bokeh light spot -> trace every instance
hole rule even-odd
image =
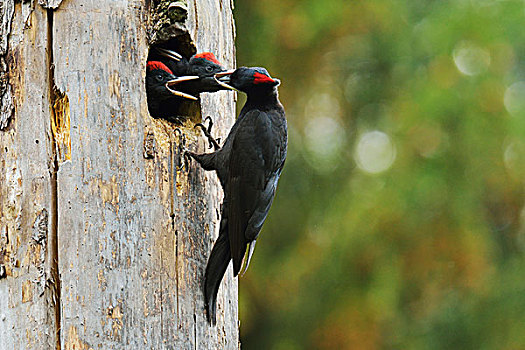
[[[455,48],[453,52],[453,56],[454,62],[456,66],[460,72],[466,75],[472,76],[480,74],[486,71],[491,61],[490,55],[488,51],[478,47],[472,43],[466,42],[460,42]]]
[[[375,174],[383,172],[390,168],[396,157],[396,149],[390,137],[385,133],[376,130],[365,133],[358,140],[354,155],[355,160],[359,168],[364,171],[370,173]]]
[[[504,96],[504,105],[508,112],[512,115],[517,115],[521,113],[525,113],[525,81],[520,81],[513,84],[506,89]]]
[[[321,116],[331,116],[337,118],[340,116],[341,111],[340,104],[337,98],[333,96],[335,93],[324,92],[326,93],[317,93],[312,96],[308,102],[305,107],[305,114],[308,119],[314,119]]]
[[[520,140],[508,140],[504,149],[503,159],[505,166],[510,174],[515,176],[517,178],[521,178],[525,173],[525,143]]]
[[[310,119],[305,128],[305,144],[309,155],[308,160],[312,166],[319,171],[326,172],[333,170],[339,161],[339,156],[345,140],[345,135],[343,126],[335,119],[330,117],[323,116]]]

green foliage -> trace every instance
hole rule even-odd
[[[525,7],[523,1],[470,0],[450,1],[249,0],[236,2],[238,61],[241,65],[266,66],[272,75],[282,79],[281,97],[289,118],[289,155],[270,216],[262,232],[250,270],[241,281],[241,338],[245,349],[525,349],[525,287],[523,250],[525,245],[524,179],[525,175]]]

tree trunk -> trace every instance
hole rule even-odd
[[[222,191],[215,175],[204,172],[193,163],[185,170],[179,170],[181,142],[173,124],[149,117],[144,86],[146,60],[150,43],[170,33],[173,16],[162,13],[172,2],[161,0],[38,0],[23,1],[3,0],[0,6],[0,206],[0,349],[205,349],[238,349],[237,283],[229,269],[219,292],[217,326],[211,327],[206,321],[202,288],[205,265],[218,231]],[[186,26],[197,51],[212,51],[227,68],[234,67],[234,30],[231,0],[188,0]],[[200,112],[214,119],[214,135],[224,137],[234,120],[234,95],[230,91],[201,95]],[[205,141],[194,128],[197,112],[182,128],[188,148],[205,151]]]

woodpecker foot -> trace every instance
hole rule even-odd
[[[202,123],[197,123],[194,128],[199,127],[200,127],[207,138],[209,143],[209,148],[213,147],[216,151],[220,149],[221,148],[219,143],[217,142],[220,142],[220,139],[215,140],[212,136],[211,134],[211,130],[213,126],[213,122],[210,116],[207,116],[204,121],[205,122],[209,120],[209,126],[207,127]]]
[[[177,128],[176,128],[174,133],[178,134],[178,140],[177,147],[178,151],[177,154],[176,165],[175,166],[177,171],[182,171],[189,168],[188,164],[189,156],[188,151],[186,147],[186,139],[181,129]]]

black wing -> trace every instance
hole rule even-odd
[[[229,163],[228,185],[226,189],[226,194],[229,205],[228,214],[230,246],[233,261],[234,275],[237,275],[241,267],[247,244],[256,239],[267,216],[273,200],[277,183],[284,161],[287,144],[282,142],[283,137],[279,133],[269,114],[258,110],[251,110],[241,120],[233,142]]]

